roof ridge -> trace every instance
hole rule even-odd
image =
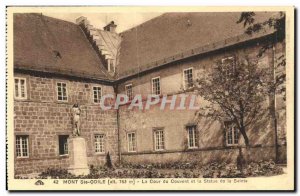
[[[41,17],[41,16],[49,19],[62,22],[69,23],[73,25],[78,26],[76,23],[69,21],[57,18],[52,17],[50,16],[44,15],[41,11],[41,13],[34,12],[32,13],[14,13],[17,15],[35,15]]]
[[[168,14],[169,13],[162,13],[162,14],[152,18],[142,23],[130,28],[119,33],[119,35],[120,35],[127,32],[131,31],[136,28],[145,24],[146,23],[151,22],[156,19],[160,17],[162,17]]]

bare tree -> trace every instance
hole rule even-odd
[[[268,36],[258,53],[258,57],[262,56],[267,50],[272,49],[275,56],[276,43],[285,43],[285,39],[286,31],[285,33],[286,20],[286,16],[285,12],[279,12],[268,18],[263,21],[256,20],[256,12],[242,12],[239,19],[236,23],[243,23],[245,29],[245,33],[250,34],[250,35],[259,32],[271,30],[272,31],[272,36]],[[284,101],[286,101],[286,84],[285,86],[286,78],[286,58],[284,52],[282,55],[275,57],[274,65],[273,69],[274,73],[273,78],[273,82],[271,91],[275,99],[269,104],[273,105],[273,111],[271,111],[274,120],[275,142],[275,149],[276,163],[278,160],[278,149],[277,128],[276,105],[276,94],[282,95]]]
[[[263,45],[258,52],[257,57],[261,57],[267,50],[272,49],[277,42],[285,42],[285,37],[286,33],[285,32],[286,16],[284,12],[279,12],[275,14],[267,19],[263,21],[256,21],[256,12],[242,12],[239,19],[236,23],[243,23],[245,29],[245,33],[251,35],[259,32],[268,31],[273,31],[272,36],[269,37]],[[275,77],[274,84],[274,91],[283,95],[283,99],[286,100],[286,89],[285,85],[286,77],[286,72],[281,70],[285,70],[286,64],[286,60],[285,55],[280,55],[282,56],[277,57],[276,61],[275,70],[277,73]]]
[[[238,128],[244,139],[246,146],[249,146],[249,139],[247,133],[247,127],[263,113],[267,111],[265,105],[266,98],[269,94],[270,90],[269,86],[270,84],[270,69],[267,68],[258,64],[258,58],[252,59],[244,57],[241,59],[233,59],[228,62],[217,62],[212,69],[212,71],[205,76],[196,80],[195,85],[199,95],[208,103],[204,108],[202,108],[203,113],[199,112],[199,115],[203,115],[217,119],[223,122],[226,119],[231,121]]]

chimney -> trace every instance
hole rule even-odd
[[[113,22],[115,21],[112,21],[102,29],[106,30],[104,31],[108,31],[112,33],[117,33],[115,32],[116,30],[117,25]]]
[[[81,24],[85,25],[89,25],[89,22],[86,17],[82,16],[76,19],[76,24],[80,25]]]

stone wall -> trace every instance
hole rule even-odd
[[[158,105],[152,106],[150,110],[145,110],[141,111],[137,110],[129,110],[124,106],[121,107],[120,111],[120,133],[122,160],[126,162],[129,161],[133,162],[156,161],[163,162],[174,161],[201,160],[204,162],[210,162],[217,159],[232,160],[228,155],[235,151],[237,146],[229,147],[226,144],[226,140],[224,127],[217,121],[203,117],[197,118],[196,115],[196,111],[186,110],[168,110],[170,109],[160,110],[159,103]],[[274,133],[270,123],[271,117],[266,114],[262,119],[252,126],[247,131],[251,146],[255,147],[253,151],[256,157],[261,157],[267,155],[268,157],[263,157],[263,159],[274,159],[274,151],[271,150],[272,153],[255,153],[260,152],[259,148],[266,149],[271,146],[274,146]],[[165,150],[158,152],[154,151],[154,129],[158,127],[164,130],[164,136]],[[196,125],[196,130],[198,134],[198,145],[197,149],[188,149],[188,133],[185,125]],[[127,133],[131,132],[136,132],[136,152],[128,152],[128,148]],[[244,139],[240,133],[239,142],[239,146],[244,146]],[[201,103],[201,98],[198,97],[198,103]]]
[[[161,94],[172,94],[177,93],[183,90],[183,70],[189,68],[193,67],[193,75],[194,79],[205,76],[206,73],[211,69],[212,65],[224,58],[233,56],[237,58],[244,57],[247,55],[251,58],[255,58],[261,46],[255,43],[251,45],[245,45],[231,49],[217,51],[213,53],[206,54],[199,56],[193,57],[169,64],[160,69],[154,70],[146,74],[140,74],[135,77],[126,80],[119,84],[118,89],[118,93],[125,93],[125,85],[129,84],[133,84],[133,90],[134,94],[139,94],[144,95],[151,94],[151,79],[155,77],[160,76],[161,88]],[[269,66],[271,62],[272,58],[272,53],[273,52],[269,51],[259,58],[260,64],[264,66]]]
[[[14,109],[14,123],[15,135],[29,135],[29,158],[15,158],[15,174],[25,173],[40,172],[49,167],[62,168],[68,167],[68,156],[59,156],[58,135],[72,135],[72,118],[71,109],[74,103],[79,103],[81,110],[81,136],[85,138],[87,143],[87,152],[89,164],[98,165],[104,164],[105,160],[105,154],[109,152],[114,163],[118,160],[117,119],[115,111],[101,111],[99,104],[93,103],[92,95],[92,86],[99,85],[102,87],[102,94],[110,93],[114,93],[113,88],[109,86],[94,83],[75,80],[59,78],[52,78],[43,76],[31,75],[26,75],[15,72],[15,76],[27,78],[27,86],[28,100],[15,100]],[[67,83],[68,95],[68,102],[61,102],[57,101],[56,92],[56,81],[62,81]],[[104,154],[96,154],[94,144],[94,134],[105,134],[105,150]]]
[[[196,118],[196,110],[160,110],[158,105],[152,106],[150,110],[128,110],[128,105],[123,105],[120,109],[120,133],[122,161],[135,163],[142,162],[167,162],[171,161],[200,160],[204,163],[218,159],[229,160],[233,159],[236,149],[235,147],[229,149],[226,143],[224,129],[219,122],[204,118]],[[171,99],[171,96],[175,94],[179,95],[187,92],[183,92],[183,70],[188,68],[193,67],[193,75],[194,79],[205,76],[215,62],[229,56],[234,56],[238,58],[247,55],[251,58],[256,56],[262,44],[254,43],[251,45],[245,45],[231,49],[219,51],[212,54],[195,57],[171,64],[165,67],[128,80],[119,85],[118,92],[125,93],[124,89],[126,84],[133,84],[133,94],[141,94],[144,99],[151,91],[151,78],[160,76],[161,93]],[[249,127],[247,133],[252,147],[249,151],[259,159],[275,159],[274,143],[275,139],[272,118],[267,111],[262,117]],[[195,150],[187,150],[187,130],[185,126],[189,124],[197,124],[198,138],[199,147]],[[153,130],[157,127],[164,129],[165,143],[165,150],[158,152],[154,151]],[[272,50],[268,50],[262,57],[258,59],[261,66],[272,67],[273,57]],[[136,132],[136,152],[128,152],[127,132]],[[201,97],[197,97],[197,104],[204,108],[206,103]],[[244,139],[240,134],[239,141],[239,146],[244,146]],[[282,52],[282,43],[277,46],[278,52]],[[270,102],[268,98],[265,103],[265,108],[268,108]],[[285,124],[285,118],[281,118],[279,124]],[[283,147],[280,154],[286,154]],[[286,159],[285,155],[280,156],[282,160]],[[191,91],[186,94],[198,94]]]

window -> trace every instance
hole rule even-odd
[[[114,72],[115,72],[115,68],[113,59],[111,59],[110,64],[110,66],[113,71]]]
[[[67,88],[66,83],[60,82],[58,82],[57,85],[57,97],[58,101],[67,101]]]
[[[108,71],[111,72],[111,71],[115,72],[114,60],[112,59],[107,59],[107,63]]]
[[[187,89],[193,87],[193,68],[187,68],[189,69],[184,69],[183,73],[184,75],[184,88]]]
[[[225,124],[226,132],[226,144],[229,146],[238,145],[239,139],[239,132],[237,127],[232,123],[227,123]]]
[[[235,60],[233,56],[229,57],[227,57],[222,59],[222,67],[224,72],[225,70],[225,75],[227,78],[230,74],[234,73],[235,69],[234,63]]]
[[[24,158],[29,157],[29,139],[28,141],[29,136],[23,135],[20,135],[16,136],[16,157],[20,158]]]
[[[68,141],[69,135],[59,135],[59,155],[68,155]]]
[[[15,88],[14,92],[15,98],[20,99],[26,99],[27,97],[26,84],[26,80],[25,78],[21,78],[15,77]]]
[[[134,131],[133,133],[129,133],[127,134],[128,144],[128,152],[135,152],[136,150],[136,137]]]
[[[157,78],[152,78],[152,94],[156,95],[160,95],[161,94],[160,83],[160,77],[155,77]]]
[[[112,60],[108,59],[107,60],[107,68],[109,72],[111,71],[110,62]]]
[[[93,89],[93,99],[94,103],[100,103],[101,98],[102,94],[102,90],[101,87],[97,86],[94,86]]]
[[[164,134],[163,130],[155,130],[154,133],[154,143],[155,149],[156,151],[163,150],[164,150],[165,146],[164,148]]]
[[[95,138],[94,137],[95,141],[94,139],[95,144],[95,152],[98,153],[103,153],[105,152],[104,145],[104,134],[97,134],[94,136]]]
[[[222,64],[225,65],[232,65],[234,62],[234,57],[232,56],[228,57],[222,59]]]
[[[188,148],[197,148],[198,146],[198,137],[196,129],[196,126],[187,126],[188,136]]]
[[[133,93],[132,84],[127,84],[129,85],[125,85],[125,87],[126,95],[127,95],[129,100],[132,100],[133,98]]]

